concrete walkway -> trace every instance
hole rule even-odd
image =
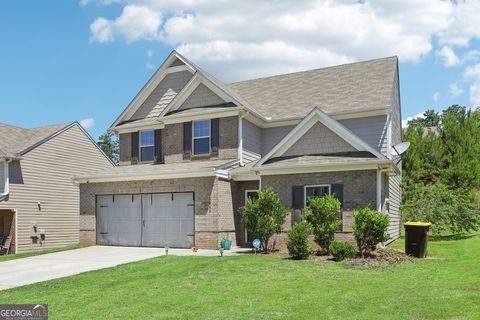
[[[3,290],[39,282],[73,275],[89,271],[111,267],[131,262],[138,261],[165,255],[165,248],[125,247],[93,246],[84,248],[40,255],[2,262],[0,262],[0,290]],[[169,255],[182,256],[219,256],[219,250],[199,250],[196,254],[190,249],[169,249]],[[233,248],[232,250],[224,252],[224,256],[231,256],[245,253],[248,249]]]

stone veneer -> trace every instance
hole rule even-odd
[[[222,238],[229,238],[236,246],[235,221],[232,194],[232,182],[213,177],[205,177],[203,178],[194,178],[138,181],[113,182],[103,183],[86,183],[80,185],[80,243],[96,244],[96,195],[153,193],[168,192],[194,192],[195,200],[195,245],[201,248],[217,249]]]

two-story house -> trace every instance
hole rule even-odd
[[[120,166],[76,177],[81,186],[81,242],[114,245],[218,248],[220,239],[227,238],[242,246],[249,238],[241,224],[238,210],[248,197],[255,197],[257,190],[271,186],[291,211],[284,227],[285,231],[298,220],[310,197],[333,194],[342,201],[344,226],[337,238],[351,238],[351,213],[354,208],[368,206],[390,215],[389,234],[395,240],[400,233],[400,192],[401,170],[400,159],[392,147],[402,141],[398,64],[397,57],[392,57],[227,84],[220,81],[178,53],[173,51],[163,64],[110,127],[120,135]]]

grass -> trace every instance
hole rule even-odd
[[[85,247],[87,245],[69,245],[67,246],[66,246],[54,248],[43,249],[29,252],[0,256],[0,262],[18,259],[28,257],[40,255],[57,252],[81,248],[81,247]]]
[[[166,319],[170,318],[193,319],[399,319],[480,319],[480,234],[470,237],[429,242],[430,258],[379,269],[350,267],[347,263],[308,261],[299,261],[263,256],[219,257],[161,257],[102,270],[87,273],[0,292],[0,302],[5,303],[49,303],[50,319],[132,319],[145,318]],[[403,243],[400,239],[392,246],[403,249]]]

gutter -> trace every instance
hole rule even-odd
[[[9,197],[9,163],[13,162],[11,158],[8,159],[4,159],[4,184],[5,182],[4,188],[4,192],[0,194],[0,202],[5,201],[7,201]]]

